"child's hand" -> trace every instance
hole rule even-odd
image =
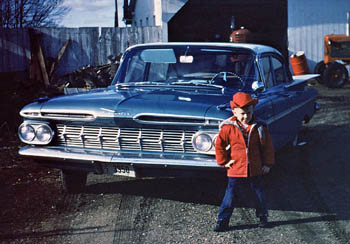
[[[231,160],[226,164],[225,165],[226,168],[231,168],[231,167],[234,162],[234,160]]]
[[[262,173],[265,174],[269,173],[270,169],[270,167],[264,165],[262,168]]]

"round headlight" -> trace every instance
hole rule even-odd
[[[35,132],[34,128],[30,125],[24,124],[22,124],[19,129],[19,136],[22,141],[26,142],[30,142],[30,141],[34,140],[35,136]]]
[[[36,130],[36,139],[41,142],[45,143],[48,142],[52,139],[52,130],[46,125],[40,125]]]
[[[211,137],[207,134],[206,134],[203,133],[196,136],[193,141],[193,144],[196,150],[200,151],[207,152],[211,149],[213,145]]]

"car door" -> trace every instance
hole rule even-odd
[[[294,92],[285,89],[285,85],[291,82],[287,72],[287,68],[282,57],[273,53],[269,53],[261,56],[260,62],[263,78],[265,85],[265,89],[262,93],[271,99],[273,110],[273,114],[267,121],[270,132],[273,138],[274,145],[278,148],[284,145],[291,140],[292,140],[295,135],[298,125],[291,110]]]

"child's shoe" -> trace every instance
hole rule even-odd
[[[266,216],[263,216],[259,217],[260,219],[259,225],[258,226],[262,228],[269,226],[268,225],[268,221]]]
[[[214,229],[215,232],[221,232],[229,230],[229,222],[227,221],[221,221],[219,220],[216,225]]]

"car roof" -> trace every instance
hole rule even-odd
[[[168,46],[183,46],[187,45],[196,46],[201,46],[220,47],[224,47],[243,48],[248,49],[255,53],[255,54],[259,54],[267,52],[271,52],[279,54],[281,54],[279,51],[272,47],[264,45],[259,44],[245,43],[233,43],[229,42],[225,43],[223,42],[157,42],[159,43],[155,43],[137,44],[132,46],[127,49],[130,49],[136,47],[141,47]]]

